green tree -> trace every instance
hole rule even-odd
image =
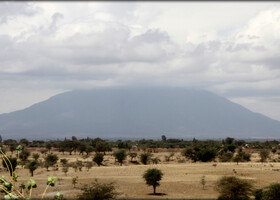
[[[105,183],[98,183],[97,180],[96,181],[89,186],[90,185],[84,185],[81,189],[83,192],[77,196],[77,199],[82,200],[90,200],[88,199],[95,200],[109,200],[114,199],[116,198],[118,194],[115,190],[114,184],[112,183],[107,184]]]
[[[101,153],[96,153],[93,158],[93,160],[99,167],[102,163],[104,158],[104,155]]]
[[[133,159],[137,157],[137,153],[135,152],[130,152],[129,155],[131,159],[131,163],[133,160]]]
[[[125,150],[121,150],[123,149],[119,150],[115,152],[114,153],[113,155],[117,160],[120,164],[122,167],[123,162],[126,158],[127,154],[126,154]]]
[[[52,145],[49,141],[48,143],[46,143],[45,147],[50,153],[52,146]]]
[[[14,144],[9,145],[9,148],[11,152],[12,155],[13,153],[16,149],[16,147],[17,145],[13,143]]]
[[[95,150],[94,149],[92,146],[87,145],[86,148],[85,153],[86,151],[87,156],[88,155]]]
[[[54,154],[50,153],[52,154],[48,154],[45,158],[45,166],[47,169],[48,171],[48,168],[53,166],[57,163],[58,159],[58,156]]]
[[[250,195],[252,195],[253,189],[252,183],[246,180],[242,179],[240,179],[234,176],[231,176],[227,177],[225,176],[218,180],[216,187],[217,190],[220,194],[218,198],[218,200],[248,200],[250,199]]]
[[[105,155],[106,151],[110,151],[111,149],[108,143],[109,142],[107,142],[103,140],[100,140],[96,142],[95,147],[95,151],[98,152],[103,152]]]
[[[159,181],[162,179],[163,174],[161,170],[154,168],[146,170],[144,174],[143,173],[143,177],[145,180],[147,185],[153,186],[153,194],[156,194],[156,187],[160,185]]]
[[[28,160],[28,158],[30,155],[30,151],[29,151],[25,149],[23,149],[19,155],[19,158],[22,159],[20,160],[24,162]]]
[[[31,174],[32,177],[33,175],[35,170],[39,167],[39,163],[35,160],[34,161],[30,161],[27,165],[27,167],[29,170]]]
[[[30,141],[24,138],[20,140],[19,144],[21,144],[25,146],[28,146],[30,142],[28,142]]]

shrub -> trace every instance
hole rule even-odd
[[[69,166],[65,166],[62,168],[62,172],[66,173],[65,174],[66,177],[67,175],[68,170],[69,172]]]
[[[206,162],[214,160],[217,154],[217,151],[213,148],[203,148],[199,150],[198,153],[198,159],[203,162]]]
[[[59,162],[61,162],[63,166],[67,165],[68,161],[68,159],[63,158],[59,160],[61,161]]]
[[[87,199],[96,200],[100,200],[115,199],[119,193],[115,192],[115,188],[113,183],[105,184],[107,183],[98,183],[96,179],[96,181],[90,185],[84,185],[81,189],[83,192],[77,196],[77,199],[82,200],[89,200]]]
[[[151,154],[149,153],[142,153],[140,156],[140,160],[145,166],[147,164],[151,157]]]
[[[280,184],[278,183],[274,183],[272,184],[268,187],[264,189],[263,194],[262,200],[279,200],[280,198]]]
[[[227,152],[225,153],[220,156],[219,157],[220,161],[223,162],[230,162],[233,156],[233,153],[231,152]]]
[[[40,155],[37,153],[33,153],[32,156],[34,159],[35,160],[37,161],[39,159]]]
[[[230,176],[228,177],[224,176],[217,182],[216,189],[220,194],[218,198],[218,200],[249,200],[252,193],[253,189],[252,183],[246,180],[240,179],[234,176]]]
[[[143,177],[145,180],[147,185],[149,185],[153,186],[153,194],[156,194],[156,187],[160,185],[159,182],[162,178],[163,174],[161,170],[154,168],[146,170],[144,174],[143,173]]]
[[[203,187],[203,191],[205,188],[206,182],[205,177],[206,176],[202,176],[201,179],[201,183]]]
[[[78,181],[78,176],[74,177],[72,179],[73,188],[74,186],[74,189]]]
[[[269,151],[264,149],[260,151],[259,154],[261,159],[260,160],[261,162],[265,162],[269,157]]]

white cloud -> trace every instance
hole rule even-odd
[[[26,106],[28,101],[31,104],[58,92],[75,89],[121,85],[168,85],[191,86],[210,90],[239,102],[253,109],[275,117],[273,109],[266,110],[260,105],[263,103],[276,106],[275,102],[270,104],[272,96],[278,97],[277,89],[280,85],[279,77],[280,25],[280,3],[248,2],[121,2],[25,2],[12,3],[0,3],[0,11],[5,9],[0,26],[0,71],[1,83],[0,92],[6,95],[4,102],[14,98],[16,92],[21,96],[22,102],[9,101],[6,106],[0,107],[0,113]],[[24,9],[17,11],[19,5]],[[32,91],[36,98],[31,98]],[[22,91],[28,91],[25,96]]]

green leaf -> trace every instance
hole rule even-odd
[[[57,178],[53,176],[49,176],[51,177],[48,177],[47,185],[54,186],[55,186],[55,184],[57,180]]]

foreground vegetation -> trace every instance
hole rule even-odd
[[[227,138],[223,140],[209,140],[201,141],[194,139],[190,141],[186,141],[178,139],[167,139],[164,135],[161,140],[145,140],[131,141],[127,140],[109,141],[98,138],[92,139],[88,138],[79,140],[75,137],[61,141],[57,140],[53,141],[29,141],[25,138],[18,141],[9,139],[5,140],[0,143],[2,149],[8,157],[9,161],[2,159],[2,167],[6,169],[11,178],[15,177],[14,171],[28,169],[31,177],[36,176],[36,172],[51,174],[60,171],[67,177],[72,169],[70,176],[72,183],[74,189],[80,190],[74,198],[87,199],[90,195],[92,199],[108,199],[117,198],[123,193],[119,191],[115,192],[118,185],[111,182],[103,183],[97,181],[86,184],[80,183],[80,177],[79,173],[84,169],[88,171],[95,166],[101,168],[112,165],[120,165],[118,167],[140,165],[147,166],[146,171],[142,171],[142,182],[153,187],[153,195],[168,195],[166,191],[156,193],[156,188],[160,186],[159,180],[164,179],[166,173],[157,167],[158,164],[165,165],[171,163],[176,163],[180,164],[189,163],[211,163],[214,168],[220,163],[231,163],[237,166],[241,163],[247,162],[251,163],[252,155],[258,155],[256,161],[264,165],[267,163],[279,163],[279,142],[275,140],[262,142],[254,141],[235,140],[234,138]],[[245,199],[252,198],[265,200],[278,198],[279,187],[277,182],[272,183],[262,188],[254,186],[254,181],[239,178],[238,172],[234,168],[233,172],[234,178],[224,181],[228,176],[223,177],[215,182],[215,190],[221,194],[216,196],[220,199]],[[7,188],[9,193],[15,185],[3,178],[2,185],[3,183],[2,193],[4,198],[15,198],[15,196],[7,195]],[[33,187],[29,184],[38,185],[32,181],[24,185],[17,186],[19,193],[17,197],[24,193],[28,194]],[[201,174],[201,190],[207,190],[207,177]],[[244,191],[244,193],[240,195],[236,192],[230,195],[230,191]],[[63,198],[62,194],[58,193],[55,198]],[[230,189],[233,184],[237,185],[234,189]],[[42,191],[41,195],[43,198],[46,192]],[[11,186],[6,187],[7,183],[11,183]],[[154,165],[150,169],[149,165]],[[226,189],[220,187],[227,186]],[[36,194],[37,199],[40,195]],[[240,190],[236,190],[237,186]],[[63,178],[58,177],[58,180]]]

